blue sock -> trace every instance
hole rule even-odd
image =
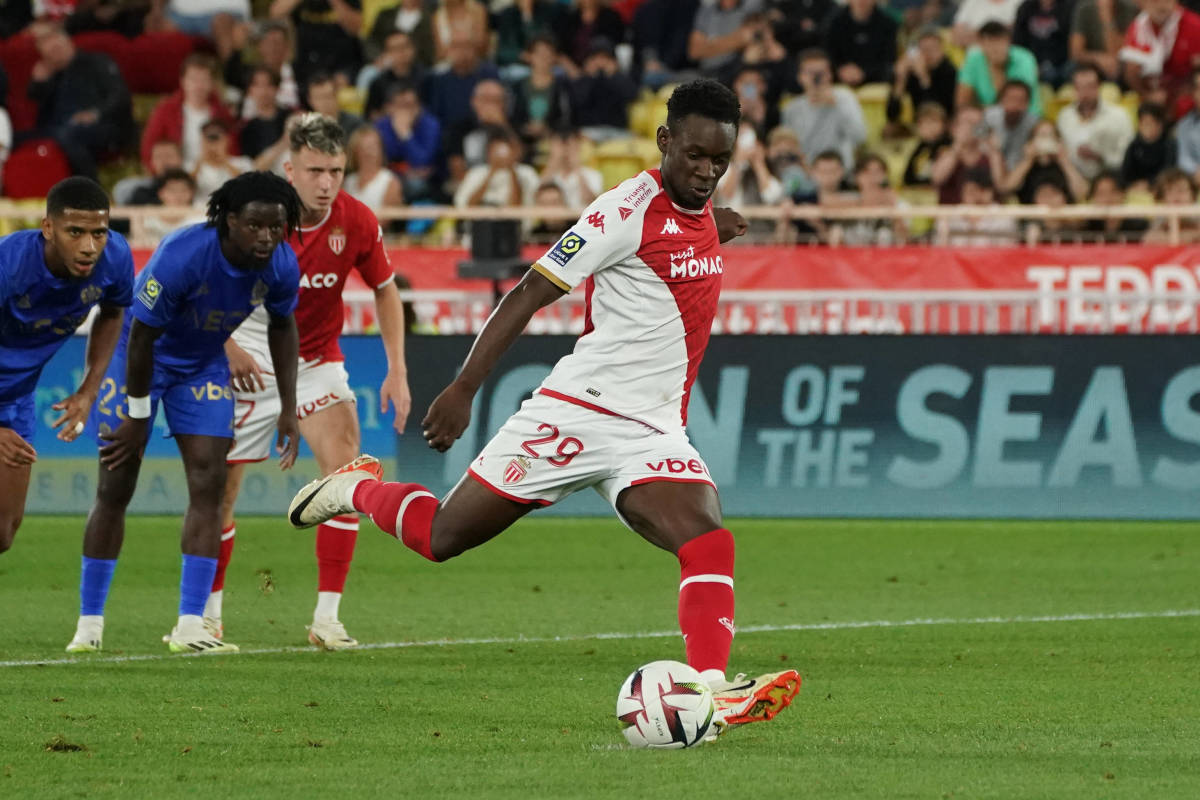
[[[179,614],[202,616],[210,592],[217,567],[217,559],[187,554],[183,554],[180,590]]]
[[[108,594],[117,561],[116,559],[96,559],[82,556],[80,587],[80,616],[103,615]]]

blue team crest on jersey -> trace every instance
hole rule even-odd
[[[254,285],[251,292],[251,303],[256,306],[261,305],[265,300],[268,294],[269,286],[259,278]]]
[[[569,232],[560,239],[548,254],[548,258],[560,267],[564,267],[587,242],[575,232]]]
[[[161,293],[162,285],[152,277],[148,277],[142,290],[138,295],[138,299],[148,308],[153,309]]]

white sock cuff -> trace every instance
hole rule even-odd
[[[700,574],[688,577],[681,581],[680,586],[680,590],[692,583],[717,583],[726,585],[732,588],[734,584],[732,577],[718,574]]]
[[[221,541],[226,541],[231,540],[235,537],[236,533],[236,526],[232,526],[227,529],[222,531],[221,537]]]
[[[361,479],[348,484],[343,497],[345,505],[350,509],[354,509],[354,494],[357,487],[363,480],[368,480],[372,479],[364,475]]]
[[[413,491],[404,498],[397,512],[395,524],[395,528],[397,539],[401,538],[400,534],[403,528],[403,518],[410,504],[418,498],[427,497],[436,499],[435,495],[427,491]]]

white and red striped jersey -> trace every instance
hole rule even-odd
[[[647,170],[599,196],[560,240],[533,267],[565,291],[585,281],[586,303],[585,327],[571,354],[560,360],[539,389],[541,393],[606,413],[636,420],[665,432],[686,426],[688,398],[709,338],[721,287],[723,268],[718,235],[710,203],[701,211],[686,209],[674,204],[665,193],[659,170]]]

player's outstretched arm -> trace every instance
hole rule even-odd
[[[519,284],[506,295],[485,324],[475,341],[460,373],[434,400],[422,422],[425,437],[429,446],[441,452],[445,452],[469,425],[471,405],[474,395],[501,356],[525,328],[536,311],[563,296],[565,292],[536,270],[530,269]]]
[[[89,334],[86,348],[84,375],[78,388],[72,395],[52,405],[52,409],[64,412],[53,422],[52,427],[58,430],[57,439],[70,442],[77,438],[96,398],[105,372],[120,336],[125,311],[124,307],[101,304]]]
[[[723,207],[714,207],[712,213],[718,232],[719,241],[723,244],[746,233],[748,224],[742,215],[731,208]]]
[[[380,331],[388,363],[388,370],[380,389],[380,413],[386,413],[390,404],[395,406],[394,428],[398,434],[403,432],[411,406],[411,398],[408,385],[405,355],[405,332],[403,308],[398,290],[394,282],[389,282],[375,290],[375,302]]]
[[[126,364],[125,393],[128,398],[149,398],[153,369],[153,344],[165,329],[148,326],[135,318],[132,323],[126,348]],[[141,457],[147,439],[149,418],[140,418],[127,415],[115,431],[99,437],[108,443],[99,449],[101,465],[111,470],[132,459]]]
[[[268,329],[268,342],[277,383],[277,388],[281,402],[281,411],[277,424],[277,436],[276,449],[280,456],[280,468],[286,470],[293,465],[298,454],[299,432],[296,410],[296,386],[298,363],[298,333],[293,315],[279,316],[271,314]]]

